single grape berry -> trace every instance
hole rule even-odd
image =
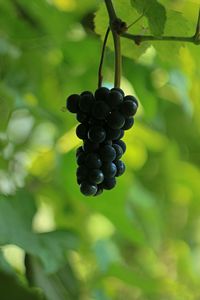
[[[124,97],[124,101],[129,100],[135,102],[138,108],[138,103],[137,99],[133,96],[132,95],[128,95]]]
[[[104,120],[100,120],[93,117],[90,118],[88,123],[93,126],[94,125],[100,126],[103,127],[105,122]]]
[[[106,140],[101,144],[106,145],[108,145],[112,146],[112,140]]]
[[[85,113],[79,110],[77,113],[76,118],[78,122],[82,123],[87,122],[88,118],[88,115]]]
[[[84,141],[83,146],[83,150],[88,153],[91,152],[98,150],[99,146],[99,143],[94,143],[87,139],[85,140]]]
[[[116,178],[114,177],[110,177],[112,178],[105,178],[102,184],[102,187],[107,190],[110,190],[114,188],[116,184]]]
[[[77,163],[79,166],[84,164],[85,163],[86,155],[84,152],[81,152],[77,157]]]
[[[87,125],[83,124],[79,124],[76,129],[76,133],[77,137],[83,140],[87,138],[88,129]]]
[[[72,113],[77,113],[78,111],[80,99],[81,97],[77,94],[74,94],[70,95],[67,99],[66,104],[66,108]]]
[[[86,196],[92,196],[96,194],[97,190],[98,190],[96,185],[91,184],[85,181],[83,181],[80,185],[80,189],[82,194]]]
[[[79,95],[81,96],[88,95],[93,96],[93,93],[89,91],[84,91]]]
[[[76,179],[78,185],[80,185],[82,183],[82,179],[78,177]]]
[[[118,91],[117,90],[114,90],[110,91],[110,92],[107,98],[107,103],[111,109],[113,109],[117,107],[123,102],[123,98],[122,94]]]
[[[91,142],[96,143],[101,143],[105,140],[106,136],[106,133],[103,127],[98,126],[94,126],[90,128],[88,132],[88,137]]]
[[[122,139],[124,136],[124,130],[122,129],[120,129],[120,134],[118,139]]]
[[[105,87],[102,87],[98,88],[95,92],[95,97],[96,101],[105,101],[109,93],[109,89]]]
[[[126,151],[126,143],[125,145],[124,141],[121,140],[117,140],[116,142],[115,140],[115,144],[117,144],[123,149],[123,153],[127,152]]]
[[[102,194],[103,192],[103,186],[102,188],[99,184],[98,189],[95,195],[93,196],[97,196]]]
[[[85,166],[86,164],[87,168],[92,169],[98,169],[102,166],[102,162],[99,155],[95,153],[89,153],[86,158],[85,161]]]
[[[107,162],[112,161],[116,159],[116,152],[114,148],[110,145],[106,145],[101,147],[100,148],[99,153],[100,157],[103,162]]]
[[[83,181],[84,180],[86,179],[88,175],[88,171],[86,167],[83,165],[79,166],[77,169],[77,173],[76,171],[77,178],[78,178]]]
[[[105,178],[109,178],[114,177],[117,171],[116,165],[114,163],[110,162],[105,162],[107,163],[104,163],[102,167],[102,171],[104,175]]]
[[[136,103],[130,100],[127,100],[123,102],[120,106],[120,110],[124,117],[127,118],[128,118],[135,115],[136,112],[138,107]]]
[[[112,88],[111,91],[112,93],[112,91],[116,91],[120,93],[123,97],[125,96],[124,91],[122,89],[118,88],[114,87],[116,88]]]
[[[127,118],[125,119],[125,123],[123,127],[122,128],[123,130],[127,130],[131,128],[132,128],[132,127],[134,123],[134,118],[132,117]]]
[[[108,114],[109,113],[109,109],[108,105],[104,102],[100,101],[96,102],[95,102],[92,109],[92,113],[93,117],[100,120],[104,120]]]
[[[81,146],[77,148],[76,153],[76,157],[77,157],[82,153],[85,151],[83,150],[82,146]]]
[[[104,178],[103,172],[99,169],[92,169],[91,171],[90,169],[89,176],[89,180],[90,182],[95,184],[99,184],[103,182]]]
[[[113,148],[115,149],[116,154],[116,158],[114,159],[118,160],[122,157],[124,152],[123,151],[122,147],[121,146],[117,144],[113,144]]]
[[[120,138],[121,130],[119,129],[114,129],[107,126],[106,129],[106,139],[109,140],[116,140]]]
[[[116,177],[118,177],[122,175],[125,171],[125,164],[122,162],[124,161],[118,160],[114,162],[116,163],[115,164],[117,168]]]
[[[89,113],[91,111],[94,101],[94,97],[92,93],[86,92],[85,94],[81,94],[81,97],[79,103],[79,107],[82,112]]]
[[[114,129],[121,129],[123,126],[125,122],[125,119],[122,114],[116,111],[112,111],[109,115],[107,119],[107,123],[109,126],[110,127]]]

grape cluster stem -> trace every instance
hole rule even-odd
[[[122,62],[121,57],[121,49],[120,36],[116,29],[116,20],[118,20],[111,0],[105,0],[105,2],[107,9],[109,17],[110,28],[112,32],[114,44],[115,54],[115,76],[114,85],[116,88],[120,88]]]

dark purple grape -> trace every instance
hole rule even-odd
[[[76,174],[78,179],[82,180],[82,181],[86,179],[88,175],[88,171],[86,167],[83,165],[82,165],[78,167],[77,170]]]
[[[99,102],[95,102],[92,109],[92,114],[94,117],[95,118],[100,120],[104,120],[108,114],[109,113],[109,109],[108,105],[105,102],[101,101],[97,101]]]
[[[72,113],[77,113],[78,111],[80,99],[80,96],[77,94],[74,94],[70,95],[67,99],[66,104],[66,108]]]
[[[110,177],[112,178],[105,178],[102,184],[102,187],[107,190],[110,190],[114,188],[116,184],[116,178],[114,177]]]
[[[78,111],[76,117],[77,121],[81,123],[83,123],[87,121],[88,119],[88,115],[85,113],[81,111]]]
[[[116,140],[120,138],[121,131],[119,130],[121,129],[114,129],[107,126],[106,129],[106,139],[109,140]]]
[[[92,169],[98,169],[102,166],[102,162],[99,155],[95,153],[89,153],[86,158],[85,162],[85,166],[86,164],[87,168]]]
[[[115,149],[116,154],[116,158],[114,159],[118,160],[122,157],[124,152],[123,151],[122,147],[121,146],[117,144],[113,144],[113,148]]]
[[[115,160],[115,164],[117,168],[116,178],[117,177],[119,177],[120,176],[124,173],[126,168],[124,163],[122,162],[124,161],[118,160],[116,162]]]
[[[77,137],[83,140],[87,138],[88,128],[85,124],[79,124],[76,129],[76,133]]]
[[[105,178],[109,178],[114,177],[117,171],[116,165],[114,163],[110,162],[105,162],[107,163],[104,163],[102,167],[102,171],[104,175]]]
[[[129,100],[135,102],[138,108],[138,103],[137,99],[133,96],[132,95],[128,95],[124,97],[124,101]]]
[[[123,127],[121,128],[124,130],[128,130],[129,129],[133,126],[134,122],[134,118],[132,117],[127,118],[125,119],[125,123]]]
[[[110,145],[106,145],[101,147],[100,146],[99,153],[100,157],[103,162],[112,161],[116,159],[116,153],[115,149],[111,146]]]
[[[127,100],[123,102],[120,106],[120,110],[124,117],[127,118],[128,118],[135,115],[136,112],[138,107],[136,103],[135,102],[130,100]]]
[[[116,91],[119,92],[124,98],[125,95],[123,90],[119,88],[112,88],[111,91]]]
[[[106,102],[109,106],[112,109],[117,108],[123,101],[123,97],[121,93],[115,90],[112,90],[109,94],[107,98],[107,102]]]
[[[98,189],[95,195],[93,196],[98,196],[102,194],[103,193],[103,189],[99,184]]]
[[[80,185],[82,181],[82,179],[78,177],[76,179],[78,185]]]
[[[102,194],[104,189],[111,190],[116,184],[116,177],[121,176],[125,171],[125,164],[120,160],[126,150],[126,144],[121,140],[124,135],[124,131],[130,129],[134,123],[134,119],[133,117],[136,112],[138,107],[138,103],[135,97],[130,95],[126,96],[121,88],[113,88],[110,90],[104,87],[100,87],[95,91],[95,95],[88,91],[84,91],[81,95],[74,94],[69,96],[66,103],[67,108],[71,112],[76,113],[76,118],[81,124],[78,125],[76,129],[76,133],[79,138],[83,140],[83,146],[78,148],[76,152],[76,157],[78,166],[76,174],[77,176],[77,182],[80,186],[80,189],[83,194],[87,196],[96,196]]]
[[[88,93],[82,94],[81,93],[81,97],[79,103],[79,107],[82,112],[86,113],[90,113],[91,110],[94,102],[94,97],[92,93],[86,92]]]
[[[112,140],[105,140],[103,143],[103,145],[108,145],[112,146]]]
[[[102,127],[104,126],[105,122],[104,120],[94,119],[96,118],[92,117],[89,119],[89,124],[92,125],[91,128],[94,124],[95,125]]]
[[[83,181],[80,185],[80,190],[83,195],[88,196],[94,196],[96,194],[98,189],[97,190],[97,185],[94,185],[89,183],[85,181]]]
[[[123,149],[123,153],[127,152],[126,151],[126,143],[125,145],[124,141],[121,140],[117,140],[116,142],[115,140],[115,144],[117,144]]]
[[[81,152],[77,157],[77,163],[79,166],[84,164],[85,163],[86,155],[84,152]]]
[[[76,153],[76,157],[80,156],[78,155],[84,152],[83,148],[82,147],[81,145],[78,149],[77,147]]]
[[[87,139],[85,140],[84,141],[83,146],[83,150],[88,153],[88,152],[92,152],[98,150],[99,146],[99,143],[94,143]]]
[[[122,129],[120,129],[120,134],[118,139],[122,139],[124,136],[124,130]]]
[[[107,119],[107,123],[109,126],[110,127],[114,129],[121,129],[123,126],[125,122],[125,119],[122,114],[116,111],[114,111],[110,113]]]
[[[98,101],[106,101],[106,99],[109,93],[109,89],[105,87],[102,87],[98,88],[95,92],[95,99]]]
[[[91,142],[96,143],[101,143],[105,140],[106,136],[106,133],[103,127],[98,126],[94,126],[90,128],[88,132],[88,137]]]
[[[103,172],[99,169],[91,169],[89,173],[89,180],[90,182],[95,184],[99,184],[103,182],[104,178]]]

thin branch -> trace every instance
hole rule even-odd
[[[144,17],[144,11],[138,18],[129,25],[127,26],[127,30],[135,24],[141,19]]]
[[[114,86],[120,88],[121,76],[122,62],[121,53],[121,49],[120,36],[116,33],[114,33],[113,36],[114,41],[115,55],[115,81]]]
[[[166,36],[162,36],[158,37],[151,35],[136,35],[128,33],[124,33],[120,35],[123,37],[132,40],[137,44],[139,45],[140,43],[148,41],[173,41],[184,42],[188,42],[195,43],[194,41],[194,37],[184,37]]]
[[[194,36],[190,37],[186,37],[170,36],[161,36],[145,35],[136,35],[125,32],[120,34],[123,37],[132,40],[137,44],[139,45],[140,43],[148,41],[170,41],[183,42],[187,42],[192,43],[198,45],[200,44],[200,7],[199,9],[198,19],[197,21],[196,30]]]
[[[111,27],[112,29],[112,24],[117,18],[113,5],[111,0],[105,0],[105,2],[107,9],[109,17]]]
[[[99,66],[98,75],[98,87],[101,87],[102,85],[103,77],[102,70],[105,53],[105,50],[108,37],[108,36],[110,32],[110,27],[108,27],[104,38],[102,50],[100,62]]]
[[[115,54],[115,79],[114,86],[116,87],[120,87],[121,73],[121,53],[120,36],[116,29],[117,21],[118,19],[115,12],[112,2],[112,0],[105,0],[106,7],[108,12],[109,18],[110,27],[112,32],[114,44]]]

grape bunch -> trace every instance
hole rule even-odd
[[[79,95],[75,94],[70,95],[67,99],[66,105],[68,110],[72,113],[76,114],[77,121],[81,123],[76,127],[76,133],[77,137],[83,140],[83,145],[77,149],[76,156],[78,167],[76,175],[77,175],[77,182],[80,186],[80,191],[86,196],[96,196],[101,194],[105,188],[105,190],[110,190],[116,186],[116,178],[122,175],[125,171],[125,165],[121,159],[126,150],[126,146],[122,139],[124,135],[124,132],[132,127],[134,123],[134,116],[138,107],[138,103],[135,97],[130,95],[125,96],[123,90],[119,88],[113,88],[110,90],[105,87],[101,87],[96,90],[94,94],[88,91],[85,91]]]

